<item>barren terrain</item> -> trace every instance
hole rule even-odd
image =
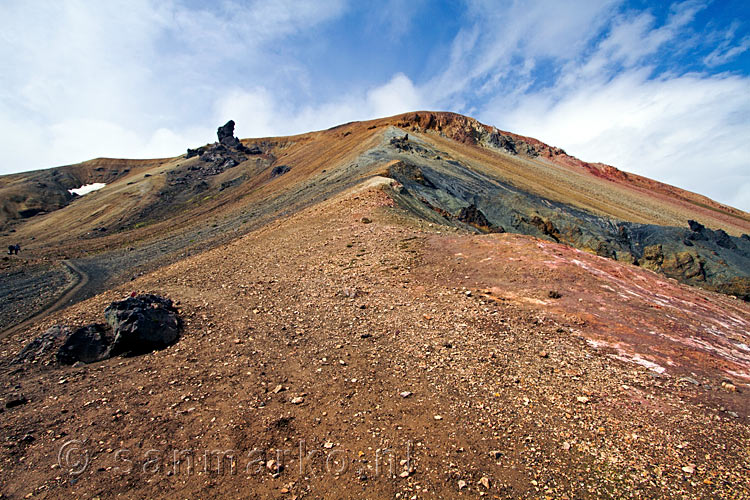
[[[140,227],[131,216],[156,199],[153,215],[162,210],[155,191],[168,183],[166,171],[196,159],[173,159],[117,181],[60,209],[13,226],[26,254],[4,263],[6,273],[46,273],[64,258],[79,264],[93,283],[71,306],[36,319],[0,339],[0,397],[4,402],[0,416],[0,492],[3,498],[474,498],[750,498],[750,305],[741,299],[681,283],[651,270],[575,248],[544,235],[478,232],[475,227],[413,203],[404,185],[388,175],[397,160],[387,142],[409,131],[414,149],[431,147],[477,172],[491,174],[548,200],[635,223],[666,224],[689,218],[736,236],[749,231],[745,213],[697,203],[699,196],[658,187],[644,200],[644,182],[606,179],[556,153],[540,159],[506,155],[465,143],[446,126],[440,133],[427,133],[423,119],[400,128],[396,117],[275,141],[262,159],[246,161],[218,176],[247,176],[240,184],[204,195],[211,198],[150,219]],[[105,306],[134,292],[161,294],[177,302],[186,327],[180,340],[169,348],[144,355],[62,368],[48,357],[20,362],[15,358],[27,343],[54,325],[78,326],[101,321]],[[145,190],[131,205],[116,202],[136,188]],[[86,220],[94,205],[113,207],[95,220]],[[269,177],[271,167],[282,163],[292,167],[283,176]],[[50,286],[61,291],[77,280],[72,276]],[[20,308],[8,328],[35,308]],[[548,169],[564,169],[558,178]]]

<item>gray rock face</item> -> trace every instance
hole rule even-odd
[[[181,326],[181,322],[171,300],[150,294],[146,294],[111,303],[105,310],[105,317],[113,332],[114,339],[108,353],[110,357],[120,354],[136,355],[167,347],[176,341],[179,337]]]
[[[408,150],[399,150],[390,157],[400,160],[390,165],[389,176],[401,183],[396,199],[401,206],[432,222],[454,225],[459,221],[482,233],[497,227],[513,233],[525,234],[566,244],[603,256],[642,266],[689,284],[734,295],[750,302],[750,239],[731,236],[721,229],[713,230],[691,220],[686,227],[663,226],[630,222],[600,216],[571,205],[544,198],[513,185],[489,172],[479,172],[456,160],[441,159],[444,155],[412,140]],[[416,151],[416,147],[425,147],[424,153]]]

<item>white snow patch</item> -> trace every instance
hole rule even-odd
[[[84,185],[78,188],[71,189],[67,190],[72,194],[75,194],[81,196],[102,188],[107,185],[104,183],[93,183],[91,184]]]

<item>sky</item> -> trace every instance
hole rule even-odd
[[[634,0],[507,0],[386,0],[379,2],[336,0],[214,1],[182,0],[24,0],[0,0],[0,174],[69,164],[100,156],[132,158],[169,157],[215,140],[216,127],[234,118],[237,136],[244,138],[295,134],[414,110],[447,110],[468,115],[498,128],[542,140],[586,161],[602,162],[700,193],[750,212],[750,3],[744,0],[654,2]]]

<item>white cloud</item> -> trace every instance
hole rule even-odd
[[[704,194],[746,210],[750,209],[744,185],[750,184],[748,169],[750,126],[750,77],[724,74],[685,74],[657,69],[654,62],[665,53],[678,53],[697,43],[688,28],[704,5],[691,1],[674,4],[661,26],[652,13],[627,11],[614,16],[595,5],[579,4],[571,17],[543,0],[527,6],[522,19],[510,27],[492,13],[477,19],[472,29],[465,29],[454,39],[454,56],[445,72],[434,79],[450,106],[474,113],[485,122],[556,145],[585,160],[603,162]],[[724,37],[731,40],[718,46],[711,60],[734,57],[743,46],[732,44],[733,32]],[[534,70],[546,58],[560,71],[548,73],[549,83],[540,85]],[[476,109],[465,105],[467,92],[475,94],[482,104]],[[553,17],[557,33],[537,29]],[[515,2],[501,16],[515,20]],[[477,2],[474,11],[485,13],[487,5]],[[580,19],[588,19],[591,29],[578,25]]]
[[[216,129],[196,130],[194,125],[211,121],[218,102],[237,80],[255,86],[274,80],[277,74],[294,72],[298,64],[288,52],[266,49],[277,41],[312,28],[343,13],[344,1],[325,2],[280,0],[274,2],[254,1],[241,4],[229,1],[211,3],[209,8],[191,9],[178,0],[114,0],[105,2],[34,0],[26,2],[0,2],[0,60],[4,62],[0,78],[0,136],[5,147],[0,174],[76,162],[98,156],[150,157],[178,154],[188,146],[212,140]]]
[[[747,176],[747,160],[750,156],[750,146],[739,138],[750,137],[750,124],[744,117],[750,116],[750,79],[727,75],[710,76],[690,75],[660,79],[648,79],[648,69],[624,73],[610,81],[592,86],[581,86],[558,100],[541,94],[501,114],[504,127],[564,147],[567,152],[585,160],[604,162],[632,172],[656,178],[725,201],[738,200],[738,184],[728,180],[739,173]]]
[[[277,135],[290,135],[324,129],[350,121],[371,119],[377,117],[383,117],[420,109],[424,103],[420,92],[409,78],[400,73],[395,75],[387,82],[363,92],[353,92],[333,101],[312,105],[299,106],[284,101],[276,97],[271,90],[261,87],[250,90],[236,88],[222,96],[217,102],[214,122],[223,123],[230,119],[236,121],[236,135],[240,137],[261,137]]]
[[[367,95],[367,106],[372,112],[371,116],[376,117],[388,116],[420,109],[423,103],[422,97],[409,78],[402,74],[397,74],[386,84],[380,87],[370,90]]]
[[[524,86],[533,63],[541,59],[555,59],[563,62],[577,57],[587,44],[609,20],[609,14],[622,0],[581,0],[573,9],[569,3],[555,0],[540,0],[532,2],[514,1],[500,7],[492,0],[476,0],[469,2],[469,26],[462,28],[453,41],[452,50],[446,69],[425,86],[430,91],[432,100],[440,100],[453,104],[465,102],[467,93],[478,92],[485,95],[508,89],[499,84],[504,80],[512,80],[514,85]]]

